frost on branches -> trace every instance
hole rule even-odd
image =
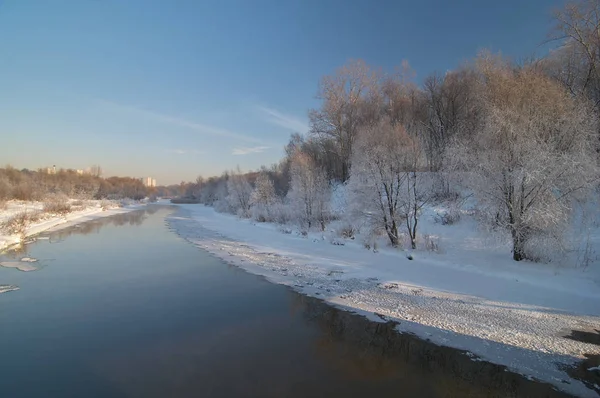
[[[235,209],[239,216],[244,217],[250,217],[250,211],[252,188],[246,177],[239,168],[237,170],[232,172],[227,181],[227,187],[228,193],[227,200],[232,209]]]
[[[272,179],[265,172],[260,173],[255,182],[255,187],[250,198],[250,202],[252,206],[252,211],[255,219],[262,222],[268,222],[272,221],[272,207],[278,202],[277,197]]]
[[[323,231],[324,230],[330,214],[330,201],[331,193],[328,181],[324,170],[317,166],[309,156],[301,151],[298,151],[292,155],[291,170],[291,179],[290,190],[288,193],[288,198],[292,211],[302,227],[307,230],[318,223]]]
[[[426,183],[427,175],[418,171],[424,161],[418,140],[408,134],[401,124],[392,122],[388,119],[383,119],[380,123],[361,132],[353,158],[349,187],[354,214],[367,220],[372,230],[384,230],[393,246],[398,246],[400,239],[399,229],[404,227],[408,235],[411,247],[416,249],[418,220],[422,208],[428,201],[430,189]]]
[[[485,109],[483,124],[470,141],[457,146],[451,156],[464,162],[465,169],[471,173],[473,190],[478,196],[484,210],[493,224],[509,231],[512,241],[513,260],[537,259],[534,242],[560,241],[570,217],[571,209],[570,203],[573,195],[585,193],[597,179],[598,171],[594,143],[594,135],[597,130],[595,119],[591,113],[589,105],[570,96],[564,88],[541,74],[532,67],[517,69],[505,64],[501,61],[485,58],[479,61],[482,89],[482,105]]]

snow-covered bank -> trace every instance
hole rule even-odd
[[[116,203],[112,205],[102,201],[87,201],[79,210],[73,211],[64,215],[50,214],[44,214],[36,221],[27,226],[24,234],[8,234],[0,229],[0,252],[11,246],[21,243],[21,240],[51,229],[64,228],[76,223],[92,220],[93,219],[131,211],[143,206],[143,204],[132,203],[122,207],[118,207]],[[42,211],[43,203],[39,202],[15,202],[9,202],[5,209],[0,210],[0,224],[7,220],[11,217],[23,212],[33,213]]]
[[[504,365],[510,369],[555,385],[562,390],[582,396],[596,396],[595,392],[568,376],[560,365],[572,365],[588,354],[600,354],[600,346],[564,338],[571,330],[600,330],[600,286],[591,274],[572,269],[563,270],[526,263],[515,265],[507,261],[506,266],[498,267],[493,253],[483,251],[477,255],[466,255],[446,244],[447,251],[443,256],[432,253],[418,253],[412,262],[401,252],[385,249],[375,253],[354,242],[346,242],[345,246],[333,245],[326,239],[319,239],[317,235],[306,237],[281,233],[276,225],[258,224],[217,213],[211,208],[198,205],[181,205],[182,211],[170,218],[171,225],[179,235],[225,260],[256,274],[263,275],[273,282],[285,284],[304,294],[318,297],[343,308],[398,321],[400,331],[411,332],[437,343],[471,351],[474,360],[480,358]],[[466,244],[475,245],[476,241],[468,240]]]

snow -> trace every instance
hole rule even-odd
[[[600,353],[600,346],[564,338],[571,330],[600,330],[600,286],[597,266],[579,269],[527,262],[513,263],[507,244],[497,243],[479,230],[475,219],[465,215],[458,224],[444,225],[435,222],[436,211],[444,210],[432,207],[426,210],[420,223],[421,232],[435,237],[439,243],[439,252],[412,252],[413,260],[408,260],[404,251],[383,246],[376,252],[364,248],[359,239],[342,239],[336,236],[334,227],[324,233],[311,233],[305,237],[298,234],[281,232],[282,227],[272,224],[260,224],[215,212],[212,208],[199,205],[180,205],[182,211],[170,218],[170,224],[180,236],[221,258],[250,272],[264,276],[270,281],[287,285],[304,294],[321,298],[336,306],[363,314],[374,320],[388,319],[399,322],[398,331],[414,333],[439,344],[466,350],[474,354],[473,360],[485,360],[507,366],[511,370],[553,384],[562,390],[583,396],[596,396],[583,383],[569,378],[562,365],[573,365],[584,358],[584,354]],[[336,195],[334,201],[343,202],[342,195]]]
[[[0,285],[0,294],[5,293],[12,291],[19,290],[19,287],[18,287],[14,285]]]
[[[54,214],[43,214],[40,220],[29,226],[26,231],[25,237],[29,237],[51,229],[63,228],[77,223],[86,221],[101,217],[108,216],[133,210],[139,208],[140,204],[136,203],[132,203],[122,207],[117,203],[110,203],[108,207],[106,201],[94,201],[87,201],[84,206],[80,206],[80,210],[73,211],[63,216]],[[17,214],[24,212],[32,213],[41,211],[43,207],[43,202],[32,202],[10,201],[4,209],[0,211],[0,224]],[[11,246],[21,243],[22,236],[16,235],[8,235],[0,230],[0,252]],[[24,258],[22,261],[27,262]]]

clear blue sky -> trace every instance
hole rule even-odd
[[[406,58],[421,79],[431,72],[452,69],[485,47],[516,58],[545,54],[542,44],[552,23],[551,11],[563,2],[551,0],[457,1],[438,0],[404,1],[320,0],[271,1],[127,0],[0,0],[0,163],[31,169],[55,164],[59,167],[82,168],[98,163],[108,175],[154,176],[161,184],[193,179],[199,174],[210,176],[239,165],[245,170],[276,162],[283,154],[282,148],[292,131],[307,132],[307,109],[319,105],[315,97],[320,76],[331,73],[350,59],[362,58],[369,64],[389,70]]]

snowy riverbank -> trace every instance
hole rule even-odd
[[[600,330],[600,287],[595,270],[566,269],[531,263],[513,263],[507,253],[484,250],[475,227],[467,237],[464,228],[453,230],[448,226],[444,254],[419,252],[411,262],[404,253],[387,247],[374,252],[351,240],[336,244],[316,233],[306,237],[282,232],[275,224],[259,224],[215,212],[212,208],[199,205],[180,205],[183,210],[171,217],[170,224],[180,236],[221,258],[250,272],[264,276],[273,282],[287,285],[304,294],[321,298],[340,307],[363,313],[373,319],[383,318],[399,322],[398,331],[414,333],[436,343],[469,351],[475,361],[479,358],[507,366],[511,370],[553,384],[558,388],[582,396],[596,396],[595,392],[568,376],[562,365],[572,365],[583,359],[585,354],[600,354],[600,346],[563,337],[573,330],[593,331]]]
[[[63,215],[46,213],[42,214],[43,202],[32,202],[12,201],[7,204],[3,210],[0,210],[0,224],[1,224],[15,215],[24,213],[31,214],[40,214],[34,222],[29,223],[26,228],[24,234],[10,234],[0,230],[0,252],[11,246],[21,243],[22,239],[35,235],[53,228],[66,227],[75,223],[88,221],[96,218],[109,216],[134,210],[145,204],[132,202],[124,206],[120,203],[94,200],[95,201],[87,201],[76,208],[78,209]]]

